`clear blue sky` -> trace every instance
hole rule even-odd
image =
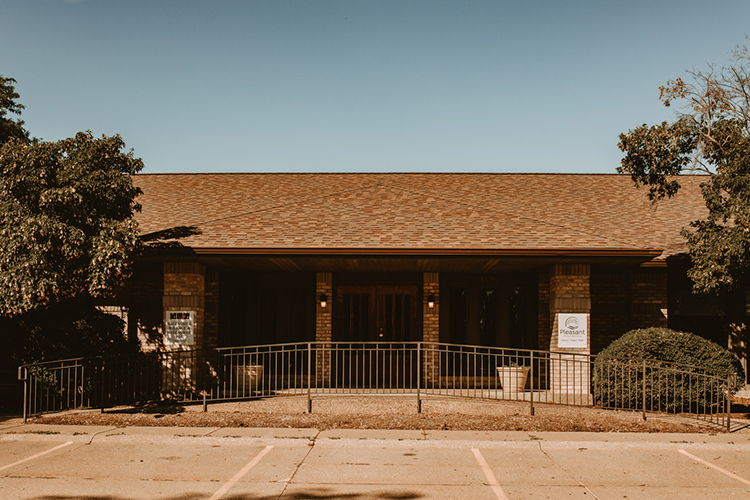
[[[35,136],[54,141],[85,130],[108,135],[119,133],[146,165],[145,172],[407,171],[494,172],[614,172],[619,163],[618,134],[641,124],[671,119],[675,114],[658,103],[658,85],[712,62],[724,64],[732,48],[750,32],[750,1],[457,1],[343,1],[41,0],[0,0],[0,75],[16,78],[27,126]]]

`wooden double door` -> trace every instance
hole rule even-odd
[[[334,340],[341,343],[335,362],[336,380],[340,387],[365,388],[369,387],[392,388],[406,388],[416,386],[416,342],[421,340],[419,320],[418,286],[409,284],[381,285],[346,284],[337,286],[335,307]],[[378,341],[381,345],[365,344]]]

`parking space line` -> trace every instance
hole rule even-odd
[[[478,449],[472,448],[471,450],[484,473],[487,479],[489,484],[499,500],[508,500],[508,499],[494,475],[491,469],[482,455]]]
[[[0,467],[0,471],[10,468],[14,466],[37,458],[52,452],[69,445],[74,442],[67,442],[62,444],[45,451],[10,464]]]
[[[745,484],[750,485],[750,481],[747,480],[735,474],[693,455],[689,453],[684,450],[680,449],[679,452],[688,457],[696,461],[716,470]]]
[[[237,473],[217,491],[211,496],[209,500],[218,500],[237,482],[265,456],[274,446],[266,446],[263,450]]]

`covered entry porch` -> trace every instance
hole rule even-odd
[[[640,264],[654,256],[654,252],[564,252],[542,251],[503,255],[496,252],[427,252],[320,254],[278,254],[197,250],[190,256],[162,263],[162,319],[172,312],[192,312],[195,319],[191,345],[168,345],[168,349],[198,348],[203,349],[304,342],[349,344],[349,349],[336,350],[338,358],[316,353],[317,374],[326,374],[326,366],[345,366],[329,384],[344,386],[415,386],[417,365],[412,357],[396,354],[407,343],[421,342],[503,348],[520,353],[536,349],[586,355],[608,343],[607,337],[617,337],[631,325],[632,314],[616,326],[623,329],[612,334],[610,320],[624,318],[616,300],[654,302],[653,285],[641,300],[633,291],[646,289],[633,279],[625,297],[597,294],[610,274],[633,276],[643,281],[659,270],[645,271]],[[467,363],[458,356],[445,356],[437,373],[459,385],[490,386],[496,377],[497,365]],[[586,315],[586,344],[573,348],[559,348],[557,334],[559,312]],[[383,342],[394,346],[381,354],[362,347],[371,342]],[[544,369],[534,373],[536,387],[546,387],[549,381]],[[645,320],[665,323],[663,314],[652,314]],[[581,391],[580,385],[569,390]],[[663,292],[666,304],[666,283]]]

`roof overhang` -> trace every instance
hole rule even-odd
[[[519,249],[476,249],[454,248],[308,248],[238,248],[216,247],[190,248],[193,253],[200,255],[235,255],[276,256],[280,255],[331,256],[441,256],[515,256],[519,257],[540,256],[548,257],[552,256],[571,257],[629,257],[642,258],[651,260],[662,255],[663,249],[639,249],[617,248],[606,249],[586,248],[541,248]]]

